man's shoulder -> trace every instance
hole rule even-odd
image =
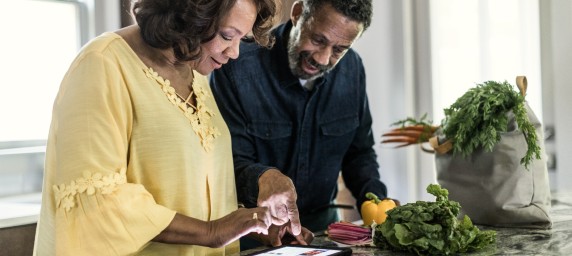
[[[251,43],[241,42],[240,47],[239,54],[239,58],[231,60],[221,68],[221,71],[234,73],[235,76],[241,77],[247,74],[252,73],[259,73],[261,69],[268,68],[266,67],[272,66],[270,62],[272,62],[271,51],[270,49],[260,46],[255,43]]]
[[[344,76],[353,77],[359,74],[365,70],[363,62],[358,52],[350,48],[343,57],[337,64],[333,73],[338,76]]]
[[[259,45],[257,43],[251,42],[241,42],[240,45],[240,53],[238,58],[236,59],[239,61],[248,58],[259,57],[270,53],[270,49]]]
[[[362,61],[361,57],[357,51],[352,48],[350,48],[343,57],[341,62],[342,62],[348,65],[362,65]]]
[[[223,65],[223,70],[239,70],[239,72],[243,72],[244,69],[256,69],[260,66],[263,66],[264,59],[268,59],[265,55],[268,55],[268,49],[260,46],[255,43],[249,43],[241,42],[239,50],[239,57],[236,59],[231,59],[227,64]]]
[[[242,41],[240,44],[240,54],[247,53],[254,51],[257,51],[263,49],[268,49],[266,48],[261,46],[254,42],[246,41]]]

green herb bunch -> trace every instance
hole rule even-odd
[[[524,104],[525,100],[523,95],[513,89],[513,86],[506,82],[500,83],[492,81],[487,81],[469,90],[447,109],[444,109],[445,117],[441,125],[446,138],[452,139],[453,145],[453,153],[459,153],[465,157],[469,155],[476,149],[481,147],[490,153],[501,138],[501,133],[507,131],[508,121],[507,112],[511,110],[513,111],[518,128],[523,132],[528,148],[526,154],[520,161],[528,170],[528,165],[532,162],[533,158],[540,159],[540,148],[537,143],[537,138],[534,126],[529,121]]]
[[[481,231],[474,225],[466,214],[462,220],[456,219],[461,208],[458,202],[448,200],[448,191],[435,184],[430,184],[427,188],[427,192],[436,196],[436,202],[419,201],[396,207],[387,211],[388,217],[383,224],[375,226],[373,238],[374,245],[383,249],[398,251],[406,251],[422,255],[449,255],[468,252],[482,249],[496,242],[496,231]]]
[[[425,113],[422,117],[418,119],[411,117],[409,117],[403,120],[400,120],[390,125],[395,126],[399,126],[402,128],[404,128],[411,125],[416,126],[431,127],[433,121],[429,119],[428,120],[427,113]]]

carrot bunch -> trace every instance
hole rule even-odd
[[[428,142],[429,138],[433,137],[435,132],[439,127],[427,124],[415,124],[411,125],[405,125],[399,128],[392,129],[381,136],[385,138],[380,143],[402,143],[396,146],[398,148],[414,144],[419,144],[423,143]],[[425,152],[429,150],[422,148]]]

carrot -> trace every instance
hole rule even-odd
[[[401,136],[414,137],[418,137],[422,134],[428,134],[423,132],[417,131],[392,131],[388,132],[381,135],[385,137],[392,136]]]
[[[407,137],[399,137],[401,138],[397,138],[382,140],[381,144],[382,143],[394,143],[398,142],[413,143],[417,143],[418,141],[418,139],[417,138]]]

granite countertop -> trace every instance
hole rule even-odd
[[[530,229],[502,228],[479,226],[480,230],[493,230],[497,231],[497,243],[479,251],[465,254],[466,255],[553,255],[572,255],[572,220],[572,192],[567,193],[552,193],[552,208],[550,214],[553,222],[552,229]],[[374,247],[352,247],[353,255],[414,255],[414,254],[403,252],[396,252],[385,250],[381,250]],[[312,243],[313,245],[330,246],[343,246],[328,239],[327,236],[318,234]],[[252,250],[241,252],[241,255],[246,255],[266,248],[260,248]]]

